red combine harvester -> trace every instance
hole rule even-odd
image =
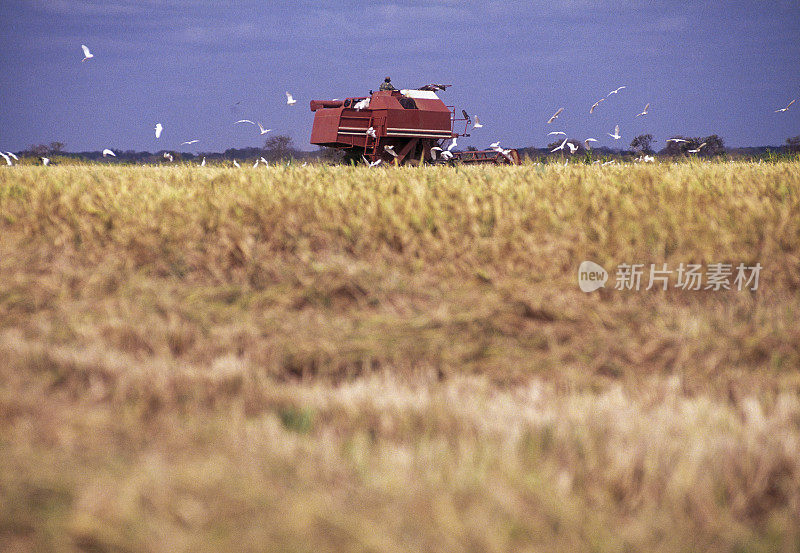
[[[362,162],[362,157],[371,163],[380,161],[416,165],[422,162],[433,163],[454,162],[469,163],[519,164],[519,156],[516,150],[496,150],[453,152],[437,155],[436,147],[443,148],[443,142],[460,136],[468,136],[467,127],[471,122],[469,116],[462,110],[463,118],[456,118],[454,107],[445,105],[435,92],[450,85],[428,85],[419,89],[377,91],[366,97],[356,97],[343,100],[311,100],[310,108],[315,114],[310,143],[345,150],[345,162]],[[464,121],[464,132],[460,134],[453,130],[457,121]]]

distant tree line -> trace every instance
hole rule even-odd
[[[715,134],[703,137],[674,136],[680,141],[668,141],[665,147],[656,153],[653,145],[655,141],[652,133],[635,136],[629,146],[630,150],[617,150],[604,146],[587,149],[585,143],[577,139],[568,139],[567,143],[572,145],[572,149],[567,146],[554,154],[552,150],[563,143],[564,139],[558,139],[548,144],[546,149],[538,148],[518,148],[520,155],[539,159],[552,156],[591,159],[632,158],[643,154],[670,157],[699,157],[708,158],[726,154],[730,157],[747,158],[761,158],[783,154],[800,154],[800,135],[787,138],[783,147],[754,147],[726,149],[723,138]],[[312,160],[317,159],[328,162],[340,162],[344,156],[343,150],[321,147],[316,151],[309,152],[298,150],[289,135],[274,135],[267,138],[263,146],[237,149],[231,148],[221,152],[193,153],[165,150],[154,152],[126,150],[114,150],[116,157],[103,158],[100,151],[68,153],[64,151],[65,144],[59,141],[31,145],[20,153],[21,157],[40,157],[56,156],[94,161],[103,159],[107,162],[149,164],[168,163],[165,153],[169,154],[174,162],[199,160],[205,157],[208,162],[257,160],[262,157],[272,163],[293,160]],[[475,146],[469,146],[466,150],[476,150]]]

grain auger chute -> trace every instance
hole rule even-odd
[[[347,161],[390,162],[415,165],[422,163],[467,163],[520,164],[517,150],[453,151],[443,156],[437,153],[450,139],[467,135],[467,128],[471,121],[466,112],[462,111],[463,117],[457,117],[454,107],[446,105],[436,94],[437,90],[444,90],[448,85],[427,85],[418,89],[376,91],[367,96],[347,98],[343,100],[312,100],[309,107],[315,114],[310,143],[343,150]],[[456,123],[464,122],[464,133],[454,131]]]

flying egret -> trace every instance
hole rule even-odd
[[[84,57],[81,61],[83,62],[94,57],[94,55],[92,54],[87,46],[82,44],[81,47],[83,51],[84,55]]]
[[[563,150],[568,141],[568,140],[566,137],[563,142],[552,150],[551,149],[551,153],[553,153],[559,150]]]
[[[591,149],[588,143],[591,142],[596,142],[599,140],[592,138],[588,138],[584,140],[585,149],[589,150],[590,149]]]
[[[606,98],[602,98],[593,104],[590,109],[590,114],[592,114],[594,110],[598,107],[600,103],[606,100]]]
[[[499,147],[500,141],[498,141],[490,144],[490,148],[495,149]]]
[[[286,93],[287,101],[287,105],[292,105],[296,103],[296,101],[291,94],[287,91]]]
[[[442,148],[438,146],[435,146],[430,149],[432,160],[435,161],[437,157],[437,152],[442,152]]]
[[[233,162],[233,166],[237,168],[241,167],[240,166],[240,165],[234,158]]]
[[[548,124],[552,123],[555,119],[557,119],[559,115],[563,112],[564,108],[562,107],[563,108],[559,108],[555,114],[547,121],[547,125]]]
[[[616,89],[610,92],[609,93],[608,95],[616,94],[621,90],[626,88],[626,86],[621,86]]]
[[[475,114],[474,119],[473,129],[480,128],[484,127],[483,126],[483,124],[481,124],[477,115],[476,116]]]
[[[641,113],[637,114],[636,117],[637,117],[649,114],[648,113],[648,111],[650,104],[651,103],[647,103],[644,109]]]
[[[102,152],[103,157],[112,156],[112,157],[116,157],[116,155],[112,150],[108,149],[104,149]]]
[[[689,142],[688,140],[679,138],[669,138],[671,139],[667,139],[666,142],[685,143]]]
[[[244,119],[243,119],[235,122],[234,124],[238,124],[245,123],[250,124],[254,126],[256,126],[256,123],[250,120]]]
[[[181,143],[181,145],[191,145],[199,142],[198,138],[193,140],[187,141]]]
[[[384,150],[395,158],[397,158],[398,154],[394,151],[394,147],[390,145],[384,145]]]
[[[621,138],[621,136],[619,133],[619,125],[616,125],[615,127],[614,134],[608,133],[606,133],[610,136],[615,140],[617,140]]]
[[[154,130],[155,130],[155,137],[158,139],[161,135],[163,131],[163,127],[161,123],[157,123]]]
[[[168,153],[169,152],[164,152],[163,157],[169,161],[169,162],[173,162],[173,158],[172,154]]]
[[[573,154],[577,151],[578,147],[570,142],[567,142],[566,145],[567,146],[570,148],[570,153]]]
[[[784,112],[786,112],[792,104],[793,105],[796,101],[797,100],[792,100],[786,107],[781,109],[775,110],[775,113]]]
[[[5,154],[1,152],[0,153],[0,154],[6,162],[8,166],[12,166],[13,164],[10,157]]]
[[[265,129],[261,123],[262,122],[258,122],[258,126],[260,131],[260,135],[262,135],[266,134],[272,130],[273,129]]]
[[[705,143],[704,141],[703,143],[699,145],[697,149],[687,150],[688,153],[698,153],[703,147],[707,145],[706,141]]]
[[[8,151],[5,153],[10,157],[17,161],[18,161],[18,157],[12,152]]]
[[[262,156],[261,155],[260,160],[265,166],[269,166],[269,164],[267,160]]]
[[[566,136],[566,133],[562,131],[554,131],[548,133],[548,136],[555,135],[562,135]]]

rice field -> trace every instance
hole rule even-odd
[[[800,552],[800,162],[590,166],[442,167],[373,169],[318,165],[253,169],[74,166],[0,168],[0,542],[4,551],[102,552],[251,551],[332,552],[681,551]],[[589,259],[608,271],[606,286],[587,294],[578,287],[578,266]],[[698,290],[679,287],[678,268],[701,265],[705,279]],[[642,265],[641,287],[617,289],[622,265]],[[708,288],[708,273],[715,264],[731,265],[728,287]],[[735,282],[738,265],[761,268],[757,287]],[[670,270],[665,285],[648,286],[652,267]]]

